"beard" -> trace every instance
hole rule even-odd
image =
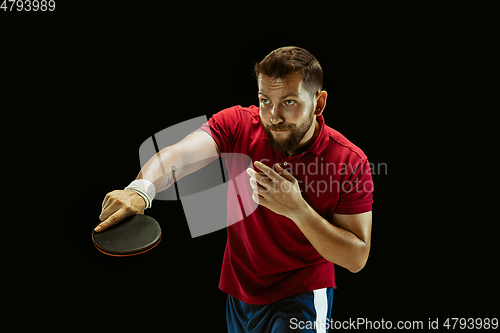
[[[315,109],[311,108],[308,119],[302,124],[298,128],[295,124],[285,125],[285,126],[278,124],[266,125],[262,124],[264,130],[267,136],[271,148],[277,151],[284,153],[291,151],[298,146],[301,141],[311,126],[313,121],[314,110]],[[280,138],[275,138],[271,130],[287,130],[279,134]]]

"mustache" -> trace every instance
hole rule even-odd
[[[280,125],[269,125],[267,126],[268,130],[292,130],[296,128],[296,126],[295,124],[292,124],[284,126]]]

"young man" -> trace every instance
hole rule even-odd
[[[97,232],[101,231],[131,215],[142,213],[156,192],[171,186],[173,181],[204,166],[214,159],[209,152],[215,147],[219,156],[223,153],[239,153],[248,155],[254,163],[255,170],[248,169],[251,198],[260,205],[253,213],[227,228],[228,235],[219,288],[228,294],[227,311],[228,332],[287,332],[291,331],[326,332],[331,312],[332,299],[335,286],[334,263],[354,272],[360,271],[366,263],[370,248],[372,216],[371,211],[373,186],[368,161],[363,152],[339,133],[326,125],[322,114],[326,106],[327,92],[322,90],[323,74],[320,64],[312,54],[300,47],[284,47],[273,51],[255,66],[258,88],[259,107],[254,106],[246,107],[236,106],[217,113],[205,124],[176,145],[164,149],[145,165],[134,182],[126,190],[110,192],[105,198]],[[225,160],[229,173],[239,168],[230,160]],[[164,170],[170,170],[173,164],[177,169],[175,175],[164,176]]]

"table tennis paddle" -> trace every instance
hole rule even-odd
[[[160,243],[162,233],[159,223],[151,217],[146,215],[139,214],[125,218],[122,222],[103,231],[99,232],[92,231],[92,236],[93,242],[96,248],[103,253],[112,256],[130,256],[140,254],[150,250]]]

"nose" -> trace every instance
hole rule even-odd
[[[284,120],[284,119],[280,113],[280,112],[277,111],[275,105],[271,110],[271,115],[270,120],[272,124],[278,124],[285,121]]]

